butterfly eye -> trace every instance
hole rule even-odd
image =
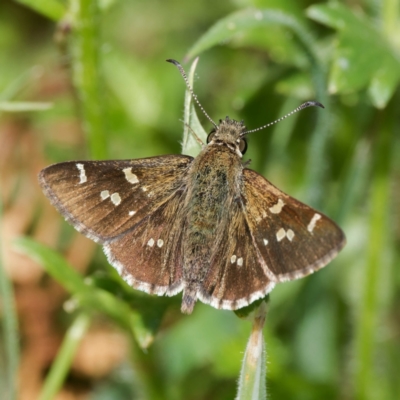
[[[245,153],[247,149],[247,141],[244,139],[240,139],[239,148],[239,149],[242,154],[246,154]]]
[[[210,142],[213,138],[216,132],[216,131],[214,128],[209,134],[207,138],[207,144],[210,143]]]

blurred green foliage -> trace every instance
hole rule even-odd
[[[0,80],[0,110],[18,112],[25,101],[25,115],[40,133],[48,163],[83,158],[135,158],[179,152],[184,128],[181,122],[185,88],[181,76],[165,59],[190,60],[200,55],[194,82],[195,92],[214,121],[225,116],[243,120],[250,130],[280,117],[305,100],[316,99],[325,104],[326,110],[308,109],[271,128],[251,136],[248,154],[253,167],[284,191],[321,209],[341,224],[349,240],[346,248],[329,266],[309,278],[279,285],[272,293],[265,331],[267,354],[267,388],[269,398],[302,400],[333,399],[400,399],[399,293],[400,193],[400,113],[399,109],[400,49],[400,1],[315,2],[306,0],[247,0],[187,2],[179,0],[118,1],[112,0],[95,1],[19,0],[0,3],[0,49],[2,56]],[[39,259],[48,273],[61,282],[76,301],[76,321],[80,321],[83,313],[102,313],[123,328],[132,340],[132,362],[94,388],[92,399],[148,398],[153,399],[233,399],[250,325],[231,312],[220,311],[198,303],[192,316],[178,316],[178,299],[153,298],[127,288],[101,255],[93,260],[89,283],[72,270],[59,255],[28,239],[18,243],[27,253]],[[68,70],[76,92],[53,98],[31,98],[32,88],[40,75],[61,65]],[[51,131],[55,120],[78,115],[87,140],[85,148],[55,140],[59,133]],[[160,330],[165,309],[175,312],[173,322]],[[51,101],[53,108],[39,112],[37,103]],[[6,333],[1,347],[8,347]]]

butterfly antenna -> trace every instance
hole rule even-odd
[[[207,113],[203,107],[202,106],[192,88],[189,83],[189,81],[185,72],[183,68],[179,62],[173,59],[167,59],[166,61],[171,63],[175,65],[178,69],[180,72],[185,82],[187,87],[191,94],[193,98],[203,113],[207,118],[214,126],[216,128],[218,128],[216,124]]]
[[[300,111],[305,108],[312,106],[316,106],[321,108],[325,108],[321,103],[314,101],[307,101],[292,111],[276,120],[258,128],[244,132],[240,135],[241,137],[254,132],[259,131],[277,123],[283,120],[297,112]]]

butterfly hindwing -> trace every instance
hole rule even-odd
[[[250,229],[254,244],[277,282],[295,279],[305,276],[323,267],[338,253],[345,243],[345,238],[341,229],[330,219],[321,213],[285,194],[257,173],[246,168],[243,173],[244,181],[244,197],[246,212],[246,218]]]
[[[175,192],[184,190],[186,182],[185,175],[193,159],[187,156],[175,156],[161,156],[135,160],[117,161],[82,161],[59,163],[46,168],[39,174],[39,181],[45,193],[52,203],[58,210],[76,229],[90,238],[100,243],[105,243],[126,232],[161,207]]]
[[[181,291],[183,287],[182,276],[183,259],[182,248],[182,238],[183,232],[181,224],[183,210],[181,206],[185,192],[176,191],[171,198],[152,213],[138,223],[135,228],[118,237],[103,247],[110,263],[114,266],[125,281],[135,288],[150,293],[173,295]]]
[[[271,291],[275,284],[268,275],[269,274],[253,243],[252,236],[245,215],[243,203],[234,201],[231,206],[230,212],[231,218],[227,221],[223,233],[219,236],[220,240],[214,246],[214,251],[210,261],[209,271],[202,285],[202,290],[199,295],[201,300],[217,308],[236,309],[243,307],[264,296]]]

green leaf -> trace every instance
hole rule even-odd
[[[399,83],[400,77],[400,63],[395,60],[389,57],[386,61],[382,62],[378,69],[373,76],[369,87],[368,92],[374,105],[380,109],[384,108],[392,96],[395,90]]]
[[[338,31],[338,37],[337,46],[331,70],[329,88],[331,93],[351,93],[368,86],[371,100],[376,107],[383,108],[391,98],[400,79],[400,64],[389,43],[381,32],[374,28],[374,24],[365,17],[356,13],[342,4],[336,3],[311,6],[308,10],[309,17]]]
[[[290,14],[280,10],[268,9],[246,9],[231,14],[220,20],[205,33],[192,47],[187,54],[186,58],[191,58],[208,49],[218,44],[227,42],[239,34],[258,27],[284,26],[291,29],[303,43],[306,42],[310,43],[313,42],[307,30],[300,19]]]
[[[36,11],[42,15],[51,19],[55,21],[58,21],[62,19],[66,12],[66,8],[62,2],[55,0],[18,0],[16,1]]]

